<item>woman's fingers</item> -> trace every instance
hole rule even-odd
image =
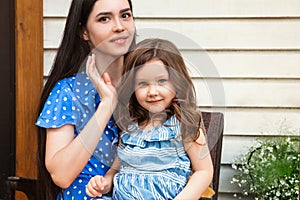
[[[99,94],[101,98],[101,101],[106,101],[111,103],[112,110],[113,108],[114,110],[117,100],[117,95],[116,90],[112,83],[112,81],[108,73],[105,72],[101,77],[97,69],[95,61],[95,56],[93,53],[90,57],[89,55],[86,65],[86,72],[88,76],[92,82],[95,88]]]
[[[95,64],[95,55],[93,54],[89,56],[88,57],[86,68],[86,72],[88,76],[91,80],[96,88],[97,88],[101,81],[101,78],[100,74],[99,74]]]
[[[111,84],[111,80],[109,74],[105,72],[103,75],[103,79],[106,84]]]

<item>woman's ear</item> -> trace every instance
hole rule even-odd
[[[89,37],[88,32],[86,28],[82,28],[82,36],[83,40],[88,41],[89,41]]]

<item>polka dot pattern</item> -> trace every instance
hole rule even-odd
[[[100,102],[100,98],[89,79],[83,71],[75,76],[70,77],[59,81],[53,89],[48,98],[41,113],[40,114],[35,125],[45,128],[58,128],[67,124],[71,124],[75,126],[74,133],[74,138],[79,134],[91,117],[97,108]],[[103,133],[104,133],[98,144],[96,149],[85,167],[79,175],[73,182],[70,187],[62,190],[64,200],[79,199],[79,200],[86,199],[92,199],[85,194],[85,186],[91,178],[96,175],[104,175],[111,165],[116,153],[116,148],[118,132],[114,124],[113,118],[111,118]],[[63,198],[59,195],[57,199],[61,199]]]

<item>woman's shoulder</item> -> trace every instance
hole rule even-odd
[[[68,88],[71,89],[73,88],[75,81],[75,76],[73,75],[74,76],[67,77],[62,79],[57,82],[53,89],[54,90],[59,90]]]

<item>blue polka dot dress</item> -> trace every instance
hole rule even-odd
[[[35,125],[46,128],[55,128],[60,127],[66,124],[71,124],[75,126],[74,137],[76,137],[80,133],[97,108],[100,102],[100,98],[92,83],[85,73],[84,71],[74,76],[70,77],[59,81],[53,89],[49,96],[39,117]],[[113,118],[111,118],[106,127],[96,149],[87,164],[79,175],[70,186],[68,189],[62,189],[63,199],[61,193],[56,199],[73,200],[81,200],[92,199],[85,194],[85,187],[92,176],[99,175],[104,175],[111,165],[116,155],[116,149],[118,137],[118,132],[114,124]]]
[[[185,186],[188,178],[191,172],[190,161],[183,146],[180,131],[180,122],[173,116],[162,125],[149,130],[141,130],[136,123],[129,127],[130,132],[121,133],[121,141],[118,148],[118,156],[121,163],[121,168],[114,178],[113,199],[128,200],[136,199],[141,200],[159,200],[174,199]]]

